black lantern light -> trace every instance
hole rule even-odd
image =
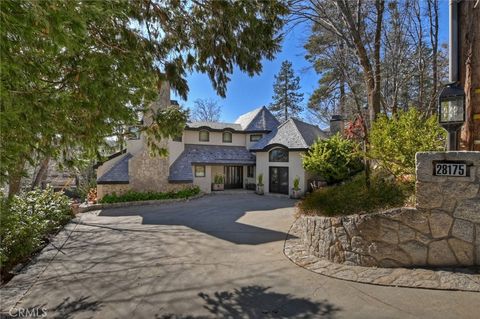
[[[439,110],[438,108],[439,123],[448,133],[448,151],[457,150],[457,132],[462,126],[465,120],[465,94],[463,88],[456,83],[452,83],[445,86],[439,96]]]

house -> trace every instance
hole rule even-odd
[[[127,149],[112,156],[97,168],[97,192],[99,198],[113,192],[120,194],[129,190],[142,191],[175,191],[186,186],[197,185],[203,192],[210,193],[212,183],[216,175],[223,175],[226,189],[239,188],[254,189],[259,175],[263,174],[264,192],[268,193],[291,194],[294,179],[299,178],[301,191],[307,190],[311,176],[302,168],[302,156],[316,139],[325,138],[326,134],[316,126],[294,119],[280,123],[267,108],[261,107],[241,116],[233,123],[192,122],[187,124],[182,135],[174,139],[163,140],[158,143],[168,149],[168,156],[163,157],[150,155],[144,136],[127,141]],[[163,85],[158,101],[152,104],[151,111],[155,112],[164,105],[171,105],[169,85]],[[148,125],[152,122],[147,114],[143,122]]]

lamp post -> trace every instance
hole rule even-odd
[[[448,133],[448,142],[447,147],[448,151],[452,151],[457,150],[457,133],[465,121],[465,94],[463,88],[455,82],[446,85],[442,90],[439,97],[439,104],[438,109],[439,123]]]

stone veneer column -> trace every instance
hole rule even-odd
[[[442,264],[442,260],[450,259],[464,265],[473,264],[480,265],[480,152],[427,152],[425,153],[417,153],[416,158],[417,167],[416,198],[416,206],[419,211],[425,211],[429,213],[429,224],[432,236],[436,240],[429,245],[429,264]],[[466,161],[469,166],[470,176],[466,177],[450,177],[434,176],[433,161]]]

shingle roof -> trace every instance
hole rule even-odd
[[[280,123],[270,111],[264,106],[242,115],[234,122],[241,125],[243,131],[271,131],[275,129]]]
[[[221,164],[238,165],[255,164],[255,156],[250,153],[244,146],[230,146],[208,145],[185,144],[185,148],[181,155],[177,159],[170,167],[170,172],[169,181],[177,182],[184,181],[193,181],[192,164]]]
[[[190,128],[195,128],[208,127],[212,129],[216,129],[221,130],[229,128],[235,130],[239,131],[243,129],[242,128],[241,125],[233,123],[229,123],[209,122],[199,121],[197,122],[193,122],[187,123],[187,127]]]
[[[134,155],[127,153],[124,157],[114,164],[114,166],[99,178],[97,180],[97,184],[128,184],[129,180],[128,161]]]
[[[282,145],[290,149],[307,149],[314,143],[317,138],[325,138],[328,136],[316,126],[291,118],[285,122],[276,129],[265,136],[250,148],[253,151],[258,150],[262,150],[276,144]]]

